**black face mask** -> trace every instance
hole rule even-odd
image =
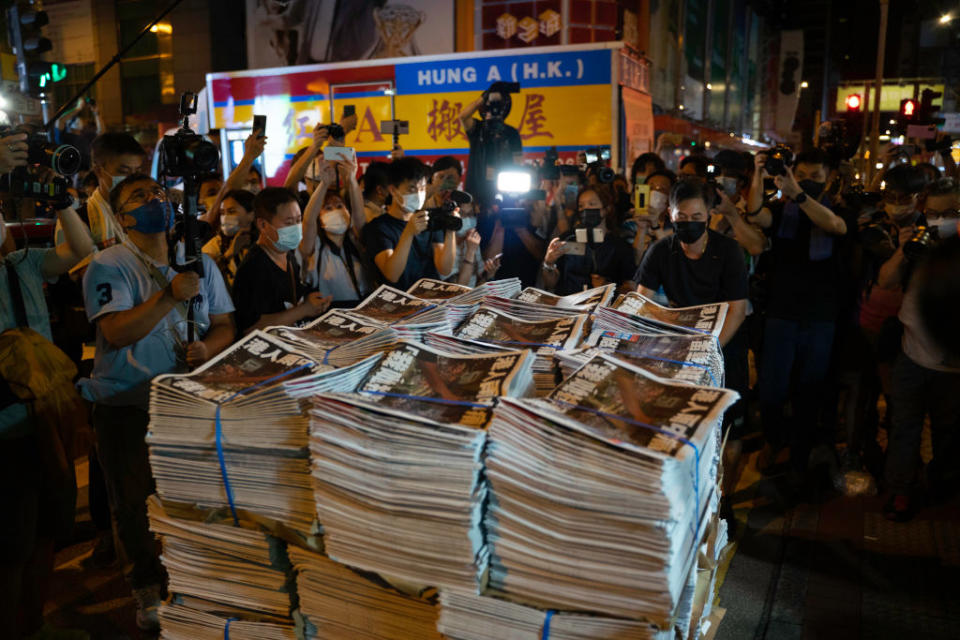
[[[602,222],[602,210],[598,208],[592,209],[583,209],[579,212],[580,226],[584,228],[591,228],[599,226]]]
[[[706,231],[707,225],[706,221],[678,221],[673,223],[677,237],[682,242],[689,245],[697,242]]]
[[[799,185],[803,190],[807,194],[814,199],[818,199],[824,191],[826,183],[824,182],[820,182],[808,179],[805,179],[798,182]]]

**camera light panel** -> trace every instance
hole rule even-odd
[[[528,193],[532,187],[532,177],[530,173],[525,171],[515,171],[500,171],[497,176],[497,190],[502,193],[517,194],[521,194]]]

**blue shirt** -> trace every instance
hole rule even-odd
[[[151,379],[159,374],[174,372],[177,368],[176,354],[186,342],[186,310],[182,304],[153,327],[148,335],[131,345],[117,349],[105,340],[98,323],[97,327],[95,363],[91,378],[81,380],[79,384],[83,396],[91,401],[107,405],[148,407],[149,385]],[[85,274],[83,284],[86,313],[92,323],[105,315],[131,309],[143,303],[163,287],[152,278],[144,260],[153,265],[169,282],[178,274],[171,267],[156,262],[145,255],[137,256],[132,248],[122,244],[109,247],[95,256]],[[198,298],[194,300],[194,320],[196,324],[196,339],[200,339],[210,327],[210,316],[234,312],[234,307],[219,270],[213,260],[203,254],[204,272]]]
[[[48,253],[55,249],[30,249],[16,251],[6,256],[3,262],[13,264],[18,275],[28,323],[31,328],[52,341],[49,313],[44,295],[42,265]],[[8,407],[0,412],[0,439],[12,438],[30,435],[34,428],[28,418],[27,406],[21,402]],[[5,265],[0,268],[0,321],[3,331],[17,327],[17,323]]]

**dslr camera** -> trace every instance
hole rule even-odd
[[[480,108],[481,114],[485,116],[489,114],[492,120],[502,121],[509,115],[512,105],[511,94],[520,92],[519,83],[499,81],[492,84],[483,94],[483,102]],[[490,100],[490,94],[496,93],[501,96],[501,100]]]
[[[928,251],[940,241],[940,229],[935,226],[919,226],[913,236],[904,243],[903,250],[904,257],[911,262],[915,262],[925,255]]]
[[[16,197],[25,197],[40,201],[64,201],[69,195],[67,191],[69,184],[62,176],[74,175],[79,169],[81,162],[81,155],[76,147],[66,144],[55,144],[50,141],[47,133],[34,131],[28,127],[13,128],[5,125],[0,130],[0,137],[21,133],[27,133],[27,167],[18,167],[8,174],[0,176],[0,191],[7,192]],[[50,180],[44,179],[42,175],[49,168],[58,175]]]
[[[784,145],[777,145],[766,152],[767,158],[763,168],[769,176],[779,176],[786,175],[786,167],[792,165],[794,157],[792,150],[788,147]]]
[[[183,120],[182,127],[174,134],[164,136],[159,147],[161,167],[159,173],[169,177],[196,177],[202,174],[215,171],[219,162],[219,151],[215,145],[190,129],[188,125],[188,117],[197,112],[197,94],[186,92],[181,96],[180,107],[180,115]]]
[[[327,130],[330,138],[337,140],[343,140],[346,134],[344,128],[340,124],[336,123],[332,123],[323,127]]]
[[[459,231],[462,227],[462,220],[457,216],[453,214],[462,204],[469,204],[473,200],[471,195],[465,192],[457,190],[450,191],[449,197],[441,206],[433,208],[426,209],[429,216],[426,232],[441,231]]]

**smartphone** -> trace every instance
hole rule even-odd
[[[266,123],[266,115],[254,115],[253,122],[253,130],[260,132],[258,137],[262,138],[265,137]]]
[[[395,134],[400,135],[409,134],[409,121],[393,120],[388,120],[386,121],[381,121],[380,126],[380,130],[381,134],[391,135]]]
[[[564,248],[564,253],[568,255],[584,256],[586,252],[586,242],[576,242],[566,241]]]
[[[635,215],[646,215],[648,206],[650,190],[650,186],[645,184],[636,184],[634,192],[634,203]]]
[[[348,105],[344,105],[342,119],[346,119],[347,118],[356,115],[355,105],[351,104],[346,104]]]
[[[351,147],[325,146],[323,150],[324,159],[330,161],[340,161],[353,162],[356,158],[355,149]]]

